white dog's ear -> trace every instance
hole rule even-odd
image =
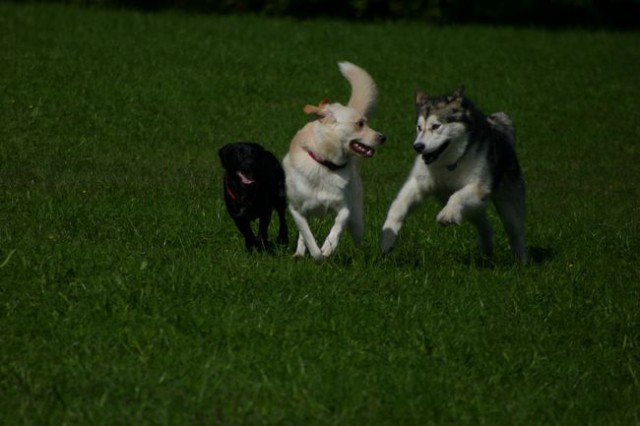
[[[312,105],[306,105],[304,108],[304,112],[307,114],[315,114],[320,116],[324,116],[325,114],[326,107],[329,103],[329,99],[323,99],[319,104],[318,106]]]
[[[314,114],[323,119],[333,119],[333,115],[328,107],[329,103],[329,99],[323,99],[318,106],[312,105],[306,105],[304,108],[304,112],[307,114]]]

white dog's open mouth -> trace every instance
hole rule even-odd
[[[375,152],[375,150],[369,146],[365,145],[358,140],[352,140],[349,145],[350,145],[351,150],[357,154],[358,155],[369,158],[373,156]]]
[[[240,171],[239,172],[238,170],[237,175],[240,179],[241,183],[244,185],[249,185],[254,183],[256,181],[253,179],[248,177]]]

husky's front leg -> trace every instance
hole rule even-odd
[[[342,207],[338,212],[335,219],[335,222],[321,249],[321,252],[324,257],[330,256],[337,246],[339,241],[339,239],[344,230],[349,219],[349,209],[346,207]]]
[[[311,255],[315,259],[322,259],[322,254],[310,229],[307,219],[302,214],[292,207],[289,208],[300,235],[298,241],[297,249],[294,256],[304,256],[305,250],[304,251],[305,245]]]
[[[490,189],[483,184],[479,183],[473,183],[465,186],[451,195],[444,207],[437,216],[437,221],[442,225],[460,224],[463,218],[467,212],[485,208],[487,198],[490,193]]]
[[[390,206],[386,219],[383,226],[380,243],[380,247],[383,254],[389,253],[395,243],[398,234],[402,226],[404,219],[413,207],[423,199],[425,192],[423,188],[420,184],[417,178],[412,175],[403,186],[395,199]]]

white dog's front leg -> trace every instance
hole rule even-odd
[[[398,234],[402,226],[405,217],[410,211],[412,207],[421,201],[424,195],[423,190],[416,178],[411,176],[403,186],[395,199],[390,206],[386,219],[383,226],[380,244],[381,251],[384,255],[389,252],[395,243]]]
[[[306,247],[302,233],[299,233],[299,237],[298,238],[296,252],[294,253],[294,257],[302,257],[305,255],[306,251]]]
[[[321,249],[321,252],[324,257],[330,256],[337,246],[341,235],[345,228],[349,218],[349,208],[344,207],[339,210],[336,216],[334,224]]]
[[[362,184],[359,176],[356,174],[350,183],[350,195],[348,203],[349,212],[348,227],[356,247],[360,247],[362,244],[364,233],[363,202],[363,197]]]
[[[485,208],[487,198],[491,191],[484,185],[478,183],[474,183],[465,186],[450,196],[445,206],[437,216],[437,222],[443,225],[460,224],[466,212]]]
[[[311,255],[314,259],[322,259],[322,254],[310,229],[307,219],[299,212],[290,206],[290,211],[300,234],[297,250],[295,255],[304,255],[304,251],[300,247],[301,239]]]

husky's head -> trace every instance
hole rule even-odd
[[[417,135],[413,145],[416,152],[421,154],[427,166],[439,160],[446,165],[455,164],[465,151],[469,140],[469,121],[471,117],[470,105],[463,95],[464,87],[462,86],[450,95],[431,98],[421,91],[416,92],[416,102],[417,118],[416,129]]]
[[[353,64],[343,61],[339,65],[342,74],[349,81],[352,90],[351,97],[347,106],[337,103],[331,103],[325,99],[317,105],[306,105],[304,111],[308,114],[315,114],[319,117],[318,139],[322,141],[323,151],[327,151],[331,157],[336,158],[354,154],[363,157],[372,157],[375,152],[375,148],[386,140],[384,135],[370,128],[368,124],[368,118],[375,107],[377,95],[377,91],[374,81],[367,72]]]

